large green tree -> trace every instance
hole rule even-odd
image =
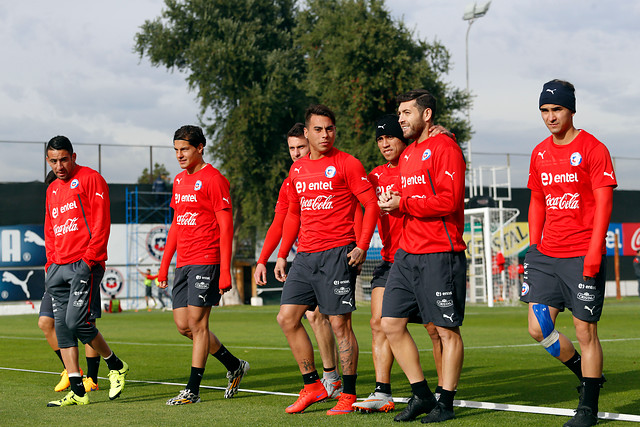
[[[435,120],[455,132],[461,143],[469,137],[469,127],[458,114],[466,105],[468,98],[465,93],[448,85],[443,79],[449,68],[449,53],[440,43],[417,40],[402,22],[392,19],[383,0],[308,0],[298,9],[295,0],[165,0],[166,6],[160,17],[145,22],[136,36],[135,50],[154,65],[186,72],[189,87],[196,92],[200,103],[200,119],[210,137],[214,162],[231,182],[235,223],[239,237],[254,236],[256,227],[263,228],[271,218],[278,188],[287,172],[289,164],[284,135],[294,122],[303,120],[304,108],[311,102],[322,102],[335,110],[338,122],[338,147],[359,157],[369,170],[382,160],[373,139],[375,122],[382,114],[395,112],[395,95],[413,88],[427,88],[437,97],[440,106]]]

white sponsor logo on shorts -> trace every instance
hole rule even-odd
[[[585,304],[584,309],[588,310],[591,314],[593,317],[593,310],[595,309],[595,305],[594,307],[589,307],[586,305]]]
[[[209,283],[207,282],[195,282],[194,286],[196,287],[194,288],[205,290],[205,289],[209,289]]]
[[[579,289],[595,290],[596,288],[596,286],[592,285],[582,284],[584,283],[579,283],[578,286]]]
[[[198,297],[203,299],[203,302],[206,302],[206,296],[204,295],[198,295]]]
[[[436,300],[438,307],[444,308],[453,306],[453,300],[443,299],[441,300]]]
[[[352,307],[353,307],[352,300],[351,298],[350,300],[346,301],[341,301],[342,304],[351,306]]]
[[[441,292],[437,291],[435,293],[436,298],[437,297],[446,296],[450,296],[452,295],[452,291]]]
[[[334,280],[333,283],[336,286],[341,285],[348,284],[351,282],[348,280],[344,280],[340,281],[338,280]]]
[[[594,301],[595,299],[595,295],[591,294],[588,292],[583,292],[585,293],[580,292],[577,294],[577,298],[582,301],[589,302]]]
[[[525,282],[522,284],[521,291],[521,295],[523,296],[527,295],[530,289],[529,285]]]
[[[79,299],[73,302],[73,304],[74,307],[82,307],[82,306],[84,302],[84,300],[80,299]]]
[[[453,319],[454,313],[450,314],[452,315],[442,314],[443,318],[447,318],[448,319],[453,323],[454,321]]]
[[[338,288],[334,288],[334,294],[339,295],[344,295],[348,294],[351,290],[351,288],[350,287],[346,287],[342,286]]]

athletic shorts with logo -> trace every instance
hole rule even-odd
[[[525,269],[520,301],[527,303],[538,303],[547,305],[564,311],[565,307],[571,311],[574,317],[587,322],[599,321],[602,311],[604,300],[606,269],[606,257],[602,257],[600,270],[596,277],[584,282],[583,277],[584,256],[565,258],[554,258],[543,254],[537,249],[537,245],[532,245],[525,256],[524,265]]]
[[[48,268],[45,281],[45,287],[52,300],[52,310],[54,315],[57,340],[60,348],[77,347],[78,338],[85,344],[91,341],[99,333],[95,325],[95,320],[101,316],[100,283],[104,274],[104,268],[98,264],[90,268],[84,261],[80,260],[73,263],[61,265],[53,264]]]
[[[337,315],[349,313],[355,310],[355,285],[357,273],[357,268],[349,266],[347,254],[355,248],[355,242],[347,245],[319,252],[311,253],[299,252],[296,256],[289,271],[282,291],[281,304],[306,305],[313,311],[317,305],[321,314],[330,315]]]
[[[373,273],[371,282],[371,289],[378,287],[385,287],[391,268],[393,263],[383,260],[375,267]]]
[[[382,317],[403,318],[411,318],[418,314],[425,324],[431,322],[438,326],[447,327],[454,327],[461,326],[464,318],[466,291],[466,259],[464,251],[421,254],[410,254],[399,248],[395,255],[394,262],[388,277],[383,299],[382,312]]]
[[[187,307],[187,305],[202,307],[206,307],[217,306],[221,298],[219,291],[219,283],[220,271],[219,264],[213,265],[186,265],[176,269],[172,293],[173,309],[178,308]]]

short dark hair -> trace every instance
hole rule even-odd
[[[415,89],[407,92],[398,96],[396,100],[398,104],[409,101],[415,100],[418,107],[418,111],[422,114],[425,109],[429,108],[432,112],[433,117],[436,113],[436,100],[434,96],[428,91],[424,89]]]
[[[334,126],[335,124],[335,116],[333,112],[330,108],[325,105],[321,104],[315,104],[308,107],[305,112],[305,126],[308,126],[310,119],[312,115],[316,115],[328,117],[331,121]]]
[[[65,150],[69,152],[69,154],[73,154],[73,147],[69,139],[65,136],[58,135],[50,139],[47,144],[46,151],[53,150]]]
[[[287,133],[287,138],[292,137],[304,137],[304,124],[297,121]]]
[[[206,147],[206,139],[204,135],[203,131],[199,126],[191,125],[184,125],[175,131],[174,135],[173,140],[181,140],[189,142],[193,146],[197,148],[200,144]]]

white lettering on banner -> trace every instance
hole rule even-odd
[[[324,196],[320,195],[313,199],[308,199],[302,196],[300,200],[301,209],[302,211],[309,210],[328,210],[333,209],[333,203],[332,201],[333,195],[328,196]]]
[[[188,212],[182,215],[178,215],[176,218],[176,223],[179,225],[188,225],[192,226],[196,225],[196,218],[199,214],[197,213]]]
[[[640,248],[640,228],[636,229],[632,236],[630,244],[631,244],[631,249],[635,252],[637,252]]]
[[[61,236],[70,232],[77,231],[78,229],[78,225],[77,223],[78,217],[74,217],[76,218],[71,218],[67,219],[65,223],[61,225],[55,226],[54,227],[54,232],[56,236]]]
[[[580,205],[579,201],[580,193],[565,193],[563,196],[553,197],[549,194],[545,197],[546,201],[546,208],[556,210],[558,209],[562,210],[573,209],[579,209]]]
[[[415,185],[426,184],[425,176],[423,175],[419,175],[421,176],[402,177],[401,182],[402,180],[402,187],[404,188],[408,186]]]
[[[66,203],[66,204],[61,206],[60,209],[60,213],[64,213],[73,209],[77,209],[77,205],[75,201],[71,201],[73,202]]]
[[[546,186],[552,184],[578,182],[578,177],[576,172],[572,173],[556,174],[541,172],[541,181],[543,186]]]
[[[21,261],[21,245],[20,230],[2,230],[1,237],[2,262],[17,262]]]

